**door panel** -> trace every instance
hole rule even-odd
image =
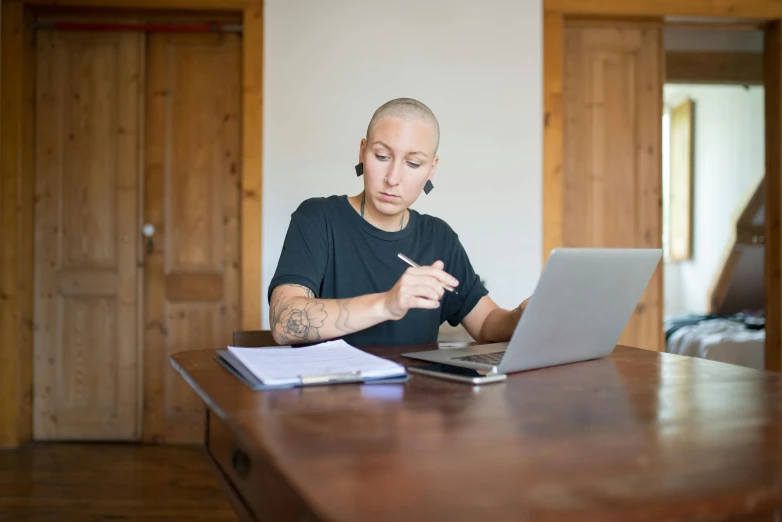
[[[604,25],[591,27],[583,23],[573,23],[565,28],[564,78],[563,247],[662,247],[661,192],[662,38],[661,28],[628,23],[613,27]],[[623,344],[654,350],[663,349],[662,298],[662,268],[658,267],[619,341]]]
[[[39,31],[37,37],[36,183],[35,210],[34,438],[39,439],[134,439],[138,437],[139,409],[137,323],[137,230],[138,226],[139,126],[141,36],[133,33],[87,33]]]
[[[240,125],[240,41],[237,35],[167,34],[150,34],[148,41],[144,220],[156,227],[153,242],[145,251],[145,386],[144,439],[171,442],[196,442],[202,440],[204,415],[201,402],[170,366],[169,356],[182,350],[212,349],[230,344],[232,331],[239,329],[239,281]]]

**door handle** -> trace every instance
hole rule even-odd
[[[154,240],[155,228],[153,224],[147,223],[142,228],[142,235],[146,238],[147,248],[147,253],[151,255],[154,251]]]
[[[249,475],[250,467],[251,466],[249,456],[245,452],[238,448],[233,448],[232,455],[232,465],[236,472],[241,478],[245,478]]]

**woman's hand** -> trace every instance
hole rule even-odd
[[[512,312],[514,320],[513,322],[514,330],[516,325],[520,319],[527,305],[529,298],[523,300],[519,306],[515,308]]]
[[[398,320],[404,317],[409,310],[414,308],[435,309],[440,306],[440,300],[444,293],[444,285],[454,288],[460,283],[443,269],[444,265],[443,261],[437,261],[430,266],[412,267],[407,269],[394,286],[386,293],[385,306],[388,316],[393,320]]]

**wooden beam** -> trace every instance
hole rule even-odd
[[[777,19],[782,17],[782,3],[776,0],[593,0],[544,0],[544,10],[558,12],[567,15],[645,16],[676,16]]]
[[[738,85],[763,85],[763,53],[749,52],[707,52],[667,51],[666,56],[666,83],[692,83]]]
[[[728,21],[718,22],[711,19],[707,21],[689,20],[686,17],[682,19],[672,18],[664,20],[664,28],[691,29],[696,29],[701,30],[706,29],[713,30],[736,31],[751,31],[755,32],[764,30],[767,23],[766,21],[730,21],[730,19],[725,19]]]
[[[243,17],[243,125],[241,222],[242,230],[242,269],[241,326],[242,330],[259,330],[261,325],[261,304],[264,297],[261,287],[261,218],[262,184],[262,162],[263,50],[263,7],[257,6],[245,10]]]
[[[34,138],[34,35],[29,28],[30,17],[21,3],[2,2],[2,41],[0,101],[0,447],[15,448],[32,438],[32,374],[33,356],[32,331],[33,309],[33,232]]]
[[[543,258],[544,265],[552,249],[563,246],[563,214],[564,210],[563,187],[563,101],[564,19],[559,13],[545,13],[543,30],[544,44],[544,101],[543,128],[544,139],[543,166]]]
[[[219,11],[241,10],[261,7],[261,0],[21,0],[26,4],[36,6],[85,7],[120,9],[152,9],[156,10]]]
[[[765,187],[766,194],[765,209],[766,232],[765,237],[765,277],[766,299],[765,313],[766,319],[765,366],[767,370],[782,372],[782,269],[782,231],[780,224],[782,217],[782,66],[782,32],[779,20],[770,26],[766,32],[764,45],[765,109],[765,156],[766,160]]]

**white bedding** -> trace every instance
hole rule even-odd
[[[684,326],[675,331],[667,341],[667,351],[676,354],[701,358],[744,366],[760,370],[764,370],[764,352],[765,330],[749,330],[743,324],[724,319],[711,319],[695,325]]]

